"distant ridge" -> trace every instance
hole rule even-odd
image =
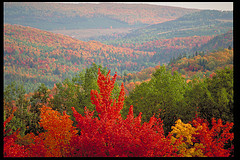
[[[222,34],[227,32],[228,30],[233,29],[233,12],[231,11],[204,10],[203,11],[195,12],[185,15],[174,20],[156,24],[151,25],[131,31],[131,32],[126,34],[118,35],[118,38],[113,38],[108,36],[104,37],[100,37],[96,40],[103,42],[103,43],[117,45],[125,43],[141,43],[161,39],[168,39],[178,37],[201,36],[209,36]]]
[[[186,14],[192,13],[198,11],[197,9],[187,9],[175,7],[170,7],[153,5],[137,4],[104,3],[96,4],[83,3],[79,4],[50,3],[36,2],[23,2],[25,3],[17,2],[12,3],[10,2],[4,2],[4,23],[14,24],[18,24],[26,26],[31,26],[37,28],[46,30],[69,29],[104,28],[109,28],[111,25],[113,28],[130,27],[135,27],[144,26],[152,24],[160,23],[178,18]]]

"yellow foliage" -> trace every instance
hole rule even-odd
[[[176,122],[176,125],[174,126],[172,126],[172,132],[170,133],[175,134],[176,134],[176,138],[180,138],[181,135],[185,140],[186,138],[185,143],[192,145],[194,143],[190,140],[192,140],[192,134],[194,134],[196,129],[191,126],[191,124],[184,124],[179,118]]]
[[[179,153],[180,154],[185,157],[202,157],[204,156],[202,152],[203,145],[201,144],[196,143],[194,144],[192,140],[194,139],[193,134],[196,134],[196,131],[200,128],[193,128],[191,124],[187,124],[183,123],[179,118],[175,123],[176,123],[175,126],[171,126],[172,130],[171,132],[172,136],[171,139],[173,144],[174,143],[179,140],[180,140],[181,143],[178,145],[177,146]]]

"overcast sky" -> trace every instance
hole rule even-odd
[[[148,4],[161,5],[168,6],[172,6],[186,8],[202,9],[206,9],[217,10],[233,11],[233,2],[117,2],[120,3],[130,3],[137,4],[141,3]],[[92,3],[100,3],[98,2],[89,2]],[[65,2],[68,3],[75,3],[73,2]],[[74,2],[77,3],[81,3],[81,2]],[[82,3],[86,3],[87,2],[83,2]]]

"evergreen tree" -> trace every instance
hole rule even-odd
[[[52,72],[56,75],[60,75],[62,73],[60,72],[58,67],[56,67],[56,69]]]
[[[195,56],[199,55],[198,54],[197,50],[195,53]]]
[[[232,50],[232,48],[230,44],[228,47],[228,50]]]

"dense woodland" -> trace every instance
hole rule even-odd
[[[117,77],[116,73],[111,79],[110,70],[106,75],[106,69],[100,69],[100,66],[93,66],[84,73],[82,73],[70,80],[67,79],[50,90],[44,85],[40,86],[34,93],[26,94],[22,86],[18,87],[13,83],[4,90],[4,140],[5,144],[4,151],[4,156],[45,156],[49,157],[62,156],[154,156],[188,156],[186,157],[198,156],[202,157],[207,156],[233,156],[233,135],[232,131],[233,123],[233,70],[229,68],[216,71],[216,75],[202,79],[195,79],[191,82],[187,83],[181,75],[175,71],[172,75],[171,71],[167,71],[165,67],[161,67],[154,72],[150,81],[141,83],[126,98],[125,96],[123,83],[120,88],[114,83]]]
[[[25,88],[27,92],[31,92],[35,89],[43,82],[48,87],[53,87],[55,83],[60,82],[67,78],[71,78],[78,72],[91,66],[92,62],[111,69],[113,73],[117,72],[120,76],[124,77],[124,74],[140,72],[142,70],[151,67],[155,67],[159,65],[166,64],[182,57],[191,58],[196,55],[193,49],[196,45],[203,46],[210,42],[214,44],[215,48],[213,47],[214,50],[223,47],[231,47],[232,45],[231,32],[219,36],[215,38],[208,36],[198,37],[200,36],[191,37],[168,39],[148,42],[140,45],[124,45],[120,47],[115,47],[111,45],[106,45],[96,41],[92,41],[86,42],[77,40],[70,37],[59,34],[54,34],[50,32],[40,30],[35,28],[6,24],[4,27],[4,70],[5,86],[9,84],[12,80],[18,83],[26,83]],[[206,71],[211,71],[215,68],[213,63],[212,66],[208,67]],[[200,70],[200,67],[195,66],[196,70]],[[223,39],[228,42],[220,43]],[[189,61],[188,67],[192,70]],[[205,59],[203,63],[210,63],[210,61],[206,62]],[[225,63],[231,63],[231,60]],[[224,51],[219,54],[224,54]],[[185,74],[182,69],[182,74]],[[190,78],[192,75],[190,72]],[[215,39],[220,41],[213,40]]]
[[[3,56],[4,60],[3,135],[4,146],[3,151],[4,157],[233,157],[236,152],[234,148],[236,144],[234,137],[234,118],[233,114],[234,104],[233,56],[234,52],[233,39],[232,12],[222,11],[199,10],[149,5],[129,5],[121,4],[115,5],[111,3],[87,4],[18,3],[4,3],[4,45]],[[48,30],[55,29],[89,28],[94,27],[138,27],[127,34],[114,34],[110,36],[103,36],[87,41],[78,40],[66,35],[53,33]]]
[[[36,83],[44,83],[48,86],[53,87],[54,83],[62,81],[66,78],[70,78],[73,76],[79,71],[90,66],[94,62],[110,69],[114,72],[122,73],[125,70],[129,72],[134,71],[139,71],[150,66],[154,66],[155,65],[149,61],[153,54],[152,52],[138,51],[128,48],[116,47],[99,43],[101,42],[94,41],[86,42],[77,40],[67,36],[52,33],[33,28],[16,25],[5,25],[4,30],[4,70],[5,72],[4,77],[8,80],[7,83],[13,80],[22,82],[30,85],[28,91],[32,91],[32,87],[34,87]]]

